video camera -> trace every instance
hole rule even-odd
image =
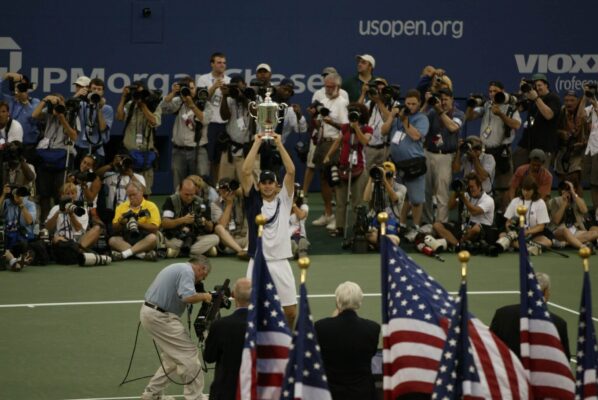
[[[231,305],[230,298],[231,294],[229,286],[231,280],[227,278],[222,285],[215,286],[213,291],[210,293],[212,297],[212,303],[203,302],[194,322],[195,333],[201,343],[204,340],[212,322],[220,318],[220,308],[230,309]]]
[[[80,217],[84,215],[86,212],[85,208],[83,208],[83,203],[79,201],[73,201],[70,196],[65,196],[59,199],[59,208],[60,212],[67,213],[73,212],[76,216]]]

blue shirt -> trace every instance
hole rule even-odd
[[[9,104],[10,116],[13,119],[18,121],[22,125],[23,131],[23,144],[36,144],[37,142],[39,132],[37,120],[31,116],[34,110],[40,102],[40,100],[36,98],[30,98],[27,104],[20,103],[13,95],[7,94],[2,94],[4,100]],[[0,77],[0,84],[2,83],[2,79]]]
[[[390,149],[391,157],[394,162],[402,161],[424,156],[423,143],[429,129],[429,121],[427,117],[424,113],[419,112],[408,116],[409,124],[416,128],[421,135],[421,138],[417,141],[412,139],[408,134],[404,132],[404,127],[400,119],[401,118],[396,118],[393,124],[390,136],[391,138],[391,144]]]
[[[17,232],[19,226],[24,227],[26,232],[26,240],[34,240],[34,234],[33,229],[35,223],[27,224],[21,211],[18,206],[14,204],[11,200],[5,199],[2,205],[3,215],[5,226],[5,232]],[[32,217],[32,221],[36,221],[36,207],[34,203],[27,198],[23,198],[23,202],[24,206]]]
[[[181,316],[185,310],[187,304],[181,300],[195,294],[195,275],[191,264],[187,263],[176,263],[168,266],[159,272],[151,285],[145,293],[145,300],[171,313]]]
[[[113,123],[114,115],[113,108],[106,104],[101,109],[106,125],[106,129],[100,133],[97,110],[85,102],[81,102],[81,107],[79,111],[78,124],[77,128],[78,132],[78,136],[74,146],[81,148],[89,149],[90,144],[93,148],[91,154],[98,154],[105,157],[103,146],[110,140],[110,129]]]
[[[451,133],[442,122],[440,117],[433,108],[428,113],[428,118],[430,122],[430,129],[425,141],[425,148],[433,152],[452,153],[456,152],[461,129],[464,121],[464,113],[460,110],[454,107],[452,111],[449,111],[448,116],[460,126],[459,131]]]

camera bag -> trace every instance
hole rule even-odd
[[[412,180],[419,177],[427,172],[426,160],[424,156],[396,162],[395,163],[396,167],[405,180]]]

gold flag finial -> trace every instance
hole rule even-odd
[[[386,235],[386,222],[388,221],[389,217],[388,213],[384,212],[380,212],[377,216],[377,219],[380,224],[380,233],[382,236]]]
[[[259,214],[255,217],[255,221],[258,226],[258,237],[260,237],[262,236],[263,228],[266,222],[266,218],[263,214]]]
[[[467,264],[470,258],[470,253],[467,251],[462,251],[458,253],[458,258],[461,263],[461,275],[462,279],[466,279],[467,275]]]
[[[307,269],[308,269],[310,265],[310,261],[309,257],[300,257],[298,260],[298,265],[301,270],[301,284],[305,283],[306,279]]]
[[[518,215],[519,215],[519,223],[522,228],[525,226],[525,215],[527,212],[527,207],[524,205],[519,205],[516,210]]]
[[[588,272],[589,270],[589,258],[591,255],[591,251],[589,247],[585,246],[581,248],[580,248],[578,253],[582,260],[584,271],[584,272]]]

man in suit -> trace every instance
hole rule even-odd
[[[334,400],[358,400],[375,399],[376,395],[373,376],[371,370],[371,361],[377,350],[380,331],[380,325],[376,322],[358,317],[356,310],[360,308],[363,298],[363,293],[358,284],[351,282],[344,282],[338,286],[335,292],[337,308],[335,312],[336,316],[322,319],[316,322],[315,327],[331,394]]]
[[[205,363],[216,363],[214,378],[210,390],[210,400],[216,400],[235,399],[240,365],[247,323],[247,308],[250,302],[251,290],[251,281],[246,278],[241,278],[236,281],[232,293],[235,303],[236,309],[231,315],[212,322],[205,346],[204,359]]]
[[[490,326],[490,330],[497,336],[520,358],[520,307],[519,303],[502,307],[496,311]],[[562,318],[551,312],[550,316],[558,332],[566,356],[569,361],[570,358],[569,343],[567,329],[567,323]],[[550,294],[550,276],[541,272],[536,272],[536,278],[543,293],[545,302],[548,302]]]

